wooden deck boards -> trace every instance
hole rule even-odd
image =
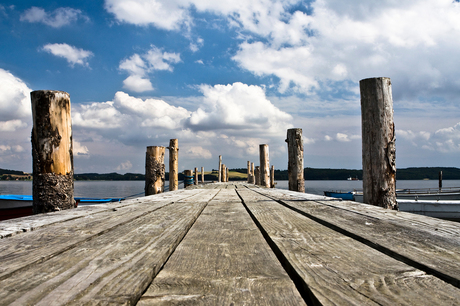
[[[332,305],[412,305],[421,304],[456,305],[460,299],[460,224],[416,215],[385,210],[372,206],[283,190],[259,188],[246,184],[218,183],[115,203],[0,222],[0,301],[0,305],[61,305],[70,304],[175,305],[192,304],[215,305],[299,305],[303,304]]]

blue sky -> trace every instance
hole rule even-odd
[[[146,146],[167,146],[171,138],[179,138],[181,170],[197,167],[217,168],[219,154],[230,168],[245,168],[247,159],[258,164],[258,144],[269,143],[271,163],[278,169],[287,169],[286,130],[293,127],[303,128],[306,167],[361,168],[361,133],[359,80],[371,77],[390,77],[392,81],[396,131],[397,167],[449,166],[460,167],[460,55],[460,3],[450,0],[409,0],[405,1],[329,0],[304,1],[239,0],[231,1],[187,0],[26,1],[0,1],[0,167],[31,172],[30,133],[32,129],[29,91],[44,89],[60,90],[71,93],[75,172],[143,172]]]

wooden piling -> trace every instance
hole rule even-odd
[[[205,174],[204,173],[204,167],[201,167],[201,182],[204,183],[205,179],[204,178]]]
[[[253,162],[251,162],[251,183],[254,184],[255,184],[255,167]]]
[[[441,192],[442,188],[442,184],[443,176],[442,171],[439,171],[439,189]]]
[[[260,168],[261,167],[257,166],[255,168],[255,176],[254,174],[255,180],[255,185],[260,185]]]
[[[395,184],[396,169],[395,160],[395,128],[393,118],[393,104],[390,78],[368,78],[360,81],[362,125],[362,152],[363,174],[363,199],[364,203],[380,206],[389,209],[398,209],[398,205],[396,201]]]
[[[70,95],[66,92],[58,91],[41,90],[31,92],[31,99],[33,119],[32,137],[33,175],[33,211],[35,214],[75,208],[73,174],[74,174],[73,163],[73,153],[72,136]]]
[[[250,161],[247,161],[247,182],[250,183],[251,170],[250,167]]]
[[[193,185],[193,171],[191,170],[184,170],[184,188],[189,187],[187,186]]]
[[[226,168],[226,182],[230,181],[229,180],[229,170],[227,166]]]
[[[270,188],[275,188],[275,180],[274,178],[275,174],[275,170],[273,165],[272,165],[270,173]]]
[[[269,188],[270,186],[270,179],[269,158],[269,146],[266,144],[262,144],[260,145],[259,146],[260,168],[260,184],[261,186]]]
[[[300,192],[305,192],[304,167],[304,152],[302,134],[302,129],[300,128],[287,129],[287,137],[286,141],[288,146],[288,168],[289,190]]]
[[[170,139],[170,143],[168,148],[169,150],[169,190],[171,191],[178,190],[178,154],[179,148],[178,143],[178,139]]]
[[[194,185],[198,185],[198,169],[196,166],[194,169]]]
[[[147,146],[145,169],[145,196],[147,196],[162,193],[164,192],[165,176],[165,163],[164,165],[165,150],[166,148],[162,146]]]
[[[219,170],[218,177],[218,182],[222,182],[222,155],[219,155],[219,165],[218,172]]]

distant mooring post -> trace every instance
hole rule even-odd
[[[70,95],[66,92],[58,91],[41,90],[31,92],[31,99],[33,119],[32,137],[33,175],[33,214],[57,211],[67,209],[75,208],[74,196],[73,169],[73,152],[71,118],[71,114]]]
[[[195,167],[194,172],[194,185],[198,185],[198,169],[199,168]]]
[[[275,180],[274,178],[275,174],[275,170],[273,165],[271,166],[270,177],[270,188],[275,188]]]
[[[226,168],[226,182],[230,181],[229,180],[229,170],[227,166]]]
[[[251,162],[251,182],[249,183],[254,184],[255,184],[255,169],[254,164],[255,163]]]
[[[204,178],[205,174],[204,173],[204,167],[201,167],[201,182],[204,183],[205,179]]]
[[[218,176],[218,182],[222,182],[222,155],[219,155],[219,161]]]
[[[260,185],[260,166],[256,166],[255,169],[254,175],[255,179],[255,185]]]
[[[261,144],[260,146],[259,144],[260,164],[260,184],[261,186],[269,188],[270,187],[270,183],[269,154],[269,146],[266,144]]]
[[[287,129],[287,137],[286,141],[288,146],[288,168],[289,190],[294,191],[301,192],[305,192],[304,167],[304,152],[302,134],[302,129],[300,128]]]
[[[170,139],[170,143],[168,148],[169,150],[169,191],[173,191],[178,190],[178,154],[179,148],[178,143],[178,139]]]
[[[146,152],[145,175],[145,196],[147,196],[162,193],[164,192],[165,176],[165,163],[164,165],[165,150],[166,148],[162,146],[148,146]]]
[[[365,79],[360,81],[361,104],[362,126],[362,152],[363,174],[363,202],[369,204],[383,207],[389,209],[398,209],[395,190],[396,186],[395,178],[396,174],[395,155],[395,130],[393,118],[393,104],[390,78],[381,77]]]
[[[193,185],[193,175],[192,170],[184,170],[184,188],[189,187],[187,186]]]
[[[250,183],[251,183],[251,174],[250,161],[247,161],[247,182]]]
[[[443,176],[442,171],[439,171],[439,189],[441,192],[442,188],[442,184]]]

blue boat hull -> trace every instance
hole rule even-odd
[[[324,195],[328,197],[339,198],[346,200],[354,201],[354,196],[353,192],[340,192],[328,191],[324,191]]]

